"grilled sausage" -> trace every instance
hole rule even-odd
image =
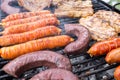
[[[55,15],[53,14],[43,14],[41,15],[35,16],[22,19],[12,20],[14,21],[5,22],[1,23],[4,28],[6,28],[14,25],[18,25],[26,23],[33,22],[46,18],[55,17]]]
[[[42,27],[49,25],[59,24],[58,23],[58,19],[54,17],[50,17],[52,18],[47,18],[39,20],[35,22],[28,23],[17,25],[16,25],[6,28],[5,29],[2,33],[1,31],[1,34],[6,35],[18,33],[20,33],[32,30]]]
[[[71,65],[69,59],[65,57],[64,56],[59,54],[55,52],[49,51],[36,51],[38,52],[34,52],[27,54],[23,55],[13,60],[7,64],[2,68],[5,72],[15,77],[19,77],[21,74],[27,70],[29,70],[29,69],[41,66],[46,66],[50,68],[59,68],[69,70],[71,70]]]
[[[14,20],[28,18],[28,17],[37,16],[43,14],[47,14],[52,13],[50,11],[46,10],[41,10],[43,11],[30,12],[25,12],[13,14],[9,15],[4,19],[2,19],[2,22],[6,22]]]
[[[5,13],[10,14],[12,14],[20,12],[20,9],[18,8],[13,7],[8,4],[11,2],[16,0],[2,0],[1,7],[1,11],[2,9]]]
[[[0,46],[4,46],[16,44],[25,42],[36,39],[48,36],[55,35],[61,34],[60,33],[61,31],[62,30],[54,26],[47,26],[45,27],[39,28],[34,30],[22,33],[16,34],[14,34],[3,36],[0,37]]]
[[[114,76],[115,80],[120,80],[120,66],[119,66],[115,69]]]
[[[116,48],[116,49],[111,50],[107,55],[105,59],[107,63],[108,62],[110,64],[116,63],[120,63],[120,48]]]
[[[60,69],[49,69],[44,71],[43,71],[32,77],[30,80],[79,80],[78,77],[71,72],[66,70]]]
[[[67,45],[64,50],[66,54],[67,53],[72,53],[76,51],[81,51],[81,52],[85,49],[89,42],[90,38],[90,34],[88,30],[89,29],[87,29],[84,27],[78,24],[67,24],[66,23],[65,28],[66,33],[70,34],[74,34],[79,38],[77,40]]]
[[[93,45],[92,46],[88,51],[87,53],[88,53],[92,56],[98,56],[103,55],[107,53],[113,49],[120,47],[120,38],[114,38],[106,40],[99,42],[98,42]]]
[[[59,35],[61,36],[48,37],[40,39],[29,41],[25,43],[20,44],[7,47],[4,47],[0,49],[1,57],[5,59],[13,59],[19,56],[27,53],[36,51],[46,49],[53,49],[53,48],[66,46],[68,44],[73,41],[73,38],[70,37],[66,35]]]

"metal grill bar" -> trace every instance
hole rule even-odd
[[[87,67],[86,67],[82,69],[77,70],[75,73],[80,73],[84,71],[86,71],[99,66],[102,65],[106,64],[106,62],[101,62],[101,63]]]
[[[83,74],[79,76],[80,78],[83,77],[91,75],[96,74],[100,72],[101,72],[114,68],[118,66],[118,64],[112,64],[114,65],[110,65],[106,67],[92,71],[89,71],[84,74]]]
[[[93,57],[95,58],[92,58],[85,60],[78,62],[72,63],[73,66],[80,64],[88,63],[88,62],[98,59],[98,57]],[[99,58],[101,58],[100,56]]]

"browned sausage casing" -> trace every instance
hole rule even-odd
[[[114,78],[117,80],[120,80],[120,66],[118,66],[115,70],[114,74]]]
[[[52,49],[58,47],[63,47],[67,45],[73,41],[75,40],[69,36],[65,35],[58,35],[60,36],[48,37],[39,39],[30,41],[16,45],[5,47],[1,48],[0,51],[1,57],[5,59],[13,59],[21,55],[36,51],[48,49]]]
[[[105,59],[107,63],[108,62],[110,64],[116,63],[120,63],[120,48],[116,48],[116,49],[111,50],[107,55]]]
[[[30,80],[79,80],[76,75],[75,75],[71,72],[66,70],[60,69],[50,69],[43,71],[32,77]]]
[[[30,68],[34,68],[40,66],[48,66],[50,68],[59,68],[69,70],[71,70],[71,65],[69,59],[65,57],[64,56],[59,54],[55,52],[49,51],[37,51],[39,52],[34,52],[27,54],[21,56],[13,60],[7,64],[2,68],[5,72],[15,77],[17,77],[21,75],[21,74],[27,70],[32,69]]]
[[[78,24],[67,24],[66,23],[65,28],[66,33],[70,34],[74,34],[79,38],[77,40],[67,45],[64,50],[66,54],[67,53],[71,53],[76,51],[80,51],[80,52],[84,50],[88,44],[90,39],[90,34],[88,30],[89,29],[87,29],[84,27]]]
[[[45,27],[39,28],[34,30],[22,33],[16,34],[14,34],[3,36],[0,37],[0,46],[4,46],[16,44],[25,42],[36,39],[46,37],[47,36],[56,35],[60,34],[61,31],[62,30],[54,26],[47,26]]]

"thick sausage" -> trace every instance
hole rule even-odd
[[[4,47],[0,49],[1,57],[5,59],[13,59],[21,55],[31,52],[38,51],[38,50],[51,49],[58,47],[63,47],[67,45],[71,42],[75,40],[69,36],[65,35],[59,35],[61,36],[48,37],[35,40],[29,41],[25,43],[22,43],[20,44],[7,47]]]
[[[20,9],[18,8],[13,7],[8,4],[11,2],[16,0],[2,0],[1,9],[2,10],[8,14],[12,14],[20,12]]]
[[[71,72],[66,70],[60,69],[49,69],[44,71],[43,71],[32,77],[30,80],[79,80],[78,77]]]
[[[47,36],[56,35],[60,34],[61,31],[62,30],[54,26],[47,26],[45,27],[39,28],[34,30],[22,33],[16,34],[14,34],[3,36],[0,37],[0,46],[4,46],[16,44],[25,42],[36,39],[46,37]]]
[[[111,50],[107,55],[105,59],[107,63],[108,62],[110,64],[116,63],[120,63],[120,48],[116,48],[116,49]]]
[[[36,51],[38,52],[34,52],[27,54],[23,55],[13,60],[7,64],[2,68],[5,72],[15,77],[19,77],[21,74],[27,70],[29,70],[29,69],[41,66],[46,66],[50,68],[59,68],[69,70],[71,70],[71,65],[69,59],[65,57],[64,56],[59,54],[55,52],[49,51]]]
[[[67,45],[64,50],[66,54],[67,53],[72,53],[76,51],[80,51],[80,52],[84,50],[88,44],[90,39],[90,34],[88,30],[89,29],[87,29],[84,27],[78,24],[65,24],[65,30],[67,34],[75,34],[76,35],[78,39],[75,41]]]
[[[98,42],[93,45],[92,46],[88,51],[87,53],[91,55],[92,56],[98,56],[103,55],[107,53],[113,49],[120,47],[120,38],[112,38],[110,39]]]
[[[119,66],[115,69],[114,76],[115,80],[120,80],[120,66]]]

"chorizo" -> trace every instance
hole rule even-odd
[[[113,49],[120,47],[120,38],[119,37],[117,38],[113,38],[105,40],[98,42],[97,41],[94,45],[93,43],[92,47],[86,52],[92,56],[98,56],[103,55],[107,53]]]
[[[13,20],[21,19],[30,17],[35,16],[37,16],[43,14],[47,14],[52,13],[50,11],[46,10],[40,10],[42,11],[31,12],[27,12],[17,13],[9,15],[6,17],[4,18],[6,19],[2,19],[2,22],[7,22]]]
[[[45,27],[39,28],[34,30],[22,33],[16,34],[14,34],[3,36],[0,37],[0,46],[6,46],[10,45],[17,44],[25,42],[36,39],[44,37],[53,35],[57,35],[61,33],[61,29],[58,28],[54,26],[47,26]]]
[[[35,40],[29,41],[25,43],[20,44],[7,47],[4,47],[0,49],[1,57],[5,59],[13,59],[19,56],[27,53],[36,51],[46,49],[52,49],[58,47],[62,47],[67,45],[74,40],[72,39],[74,38],[69,37],[71,36],[63,35],[59,35],[61,36],[48,37]]]
[[[106,63],[107,62],[110,64],[116,63],[120,63],[120,48],[115,48],[117,49],[114,49],[109,52],[108,53],[106,56],[105,61],[106,59]]]
[[[59,24],[58,23],[58,19],[54,17],[50,17],[52,18],[47,18],[39,20],[35,22],[28,23],[17,25],[12,26],[7,28],[5,28],[3,32],[0,33],[3,35],[7,35],[12,34],[25,32],[29,31],[42,27],[49,25]]]
[[[119,66],[115,69],[114,74],[114,76],[115,80],[120,80],[120,66]]]
[[[4,22],[0,24],[5,28],[15,25],[18,25],[26,23],[33,22],[43,19],[52,17],[56,17],[55,16],[54,14],[43,14],[45,15],[40,15],[26,18],[22,19],[12,20],[14,21]]]

